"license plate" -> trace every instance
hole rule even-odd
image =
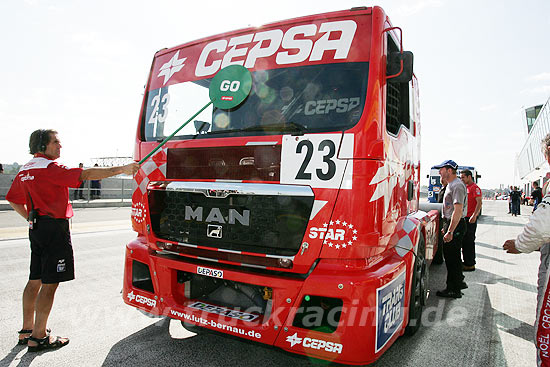
[[[198,266],[197,269],[197,274],[211,277],[223,279],[223,271],[214,269],[206,268]]]

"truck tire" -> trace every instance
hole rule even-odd
[[[420,327],[423,307],[426,303],[427,295],[428,270],[425,257],[425,242],[424,237],[421,233],[420,237],[417,252],[415,259],[413,268],[412,283],[409,306],[409,321],[405,331],[405,334],[409,336],[414,335]]]

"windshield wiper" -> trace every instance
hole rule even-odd
[[[256,125],[240,129],[235,129],[223,130],[211,131],[207,134],[219,134],[228,133],[243,132],[266,131],[272,131],[289,132],[298,133],[292,135],[303,135],[307,129],[303,126],[299,124],[292,122],[288,122],[284,123],[279,123],[260,125]]]

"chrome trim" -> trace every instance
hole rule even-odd
[[[184,243],[182,242],[178,242],[178,245],[185,246],[185,247],[198,248],[198,246],[193,244]]]
[[[274,142],[248,142],[244,145],[249,146],[271,146],[276,145],[279,143],[276,141],[272,141]]]
[[[219,260],[210,258],[202,257],[197,257],[198,261],[199,260],[207,261],[218,262],[218,261]]]
[[[313,197],[314,194],[310,186],[274,184],[240,183],[226,182],[188,182],[178,181],[176,182],[171,182],[166,185],[166,191],[175,191],[197,193],[203,193],[206,197],[219,198],[225,198],[231,195],[261,195],[266,196],[270,195],[277,196],[294,196]]]
[[[269,258],[282,259],[286,259],[294,261],[295,257],[296,256],[284,256],[274,255],[266,254],[265,257]]]
[[[157,256],[158,255],[165,256],[170,256],[170,255],[179,257],[177,259],[186,258],[186,256],[180,253],[167,250],[163,250],[161,251],[156,251]],[[241,266],[246,267],[263,269],[267,269],[267,267],[265,266],[249,264],[244,263],[240,263]],[[196,259],[198,259],[209,262],[214,262],[220,265],[219,260],[215,259],[200,257],[196,257]]]

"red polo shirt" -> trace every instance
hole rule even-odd
[[[476,200],[477,197],[481,197],[482,195],[481,189],[474,183],[473,183],[467,186],[467,192],[468,200],[467,204],[468,206],[467,211],[467,215],[465,215],[469,218],[474,214],[477,203]]]
[[[69,202],[69,192],[68,187],[78,188],[81,182],[79,179],[83,169],[79,168],[71,168],[61,165],[42,154],[38,153],[33,159],[23,166],[15,178],[6,196],[6,200],[18,204],[27,204],[27,211],[30,211],[32,197],[32,204],[39,215],[47,215],[56,218],[69,218],[73,216],[72,206]]]

